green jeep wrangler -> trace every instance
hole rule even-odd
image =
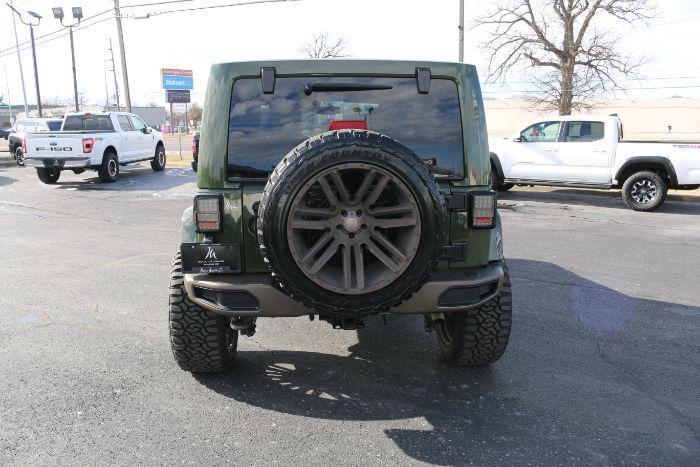
[[[512,306],[510,281],[503,255],[501,227],[494,192],[490,190],[490,164],[482,99],[475,66],[456,63],[348,60],[302,60],[219,64],[212,67],[207,90],[199,151],[198,193],[182,218],[182,247],[172,266],[169,307],[170,337],[175,360],[182,369],[194,372],[216,372],[228,369],[234,362],[239,334],[253,335],[258,317],[318,317],[340,330],[364,327],[363,317],[382,313],[423,314],[427,330],[435,330],[443,360],[459,366],[490,365],[503,355],[509,338]]]

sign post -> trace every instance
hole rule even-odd
[[[191,102],[190,92],[193,88],[193,70],[179,69],[161,68],[161,84],[166,93],[166,100],[170,105],[171,125],[173,118],[173,103],[185,103],[185,121],[187,131],[189,131],[189,124],[187,116],[187,104]]]

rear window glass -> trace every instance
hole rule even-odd
[[[328,131],[333,121],[353,120],[366,122],[367,129],[385,134],[396,139],[411,149],[426,162],[437,177],[462,178],[464,171],[461,120],[456,82],[444,79],[431,79],[429,94],[418,94],[415,78],[359,77],[295,77],[276,79],[274,94],[263,94],[260,78],[236,80],[233,87],[229,125],[228,162],[229,176],[265,177],[289,151],[309,137]],[[392,89],[315,91],[308,95],[304,92],[306,85],[334,83],[347,84],[357,83],[388,87]]]
[[[565,140],[567,142],[592,142],[604,139],[604,122],[584,121],[570,121],[567,125]]]
[[[58,131],[61,129],[62,121],[48,121],[47,124],[50,131]]]
[[[114,131],[113,125],[109,116],[101,115],[87,115],[83,116],[78,115],[74,116],[67,116],[63,125],[63,131]]]

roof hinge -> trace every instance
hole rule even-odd
[[[261,67],[260,71],[263,94],[273,94],[275,86],[275,75],[276,69],[273,67]]]
[[[418,94],[425,94],[429,93],[431,74],[430,68],[426,67],[416,67],[416,78],[418,90]]]

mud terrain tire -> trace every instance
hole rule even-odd
[[[182,273],[180,253],[178,253],[172,265],[170,284],[169,311],[170,340],[174,359],[181,369],[195,373],[211,373],[224,371],[230,368],[235,361],[238,337],[238,332],[230,328],[230,319],[205,310],[190,300],[184,288],[184,279]]]
[[[445,320],[437,323],[435,328],[441,351],[441,359],[456,366],[485,366],[495,362],[501,358],[507,346],[511,329],[512,307],[512,295],[509,274],[504,262],[504,279],[502,289],[497,297],[476,309],[458,313],[445,313]]]

